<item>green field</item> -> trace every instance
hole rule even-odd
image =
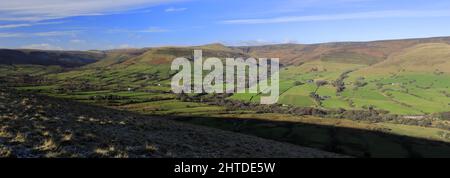
[[[202,97],[191,93],[186,101],[179,95],[171,93],[170,79],[174,72],[170,70],[169,62],[177,55],[189,56],[191,49],[162,48],[149,50],[141,55],[130,57],[114,54],[98,62],[77,68],[69,69],[53,66],[19,65],[0,65],[0,77],[13,87],[19,90],[96,105],[148,115],[163,116],[170,119],[253,135],[265,138],[361,157],[423,157],[450,156],[449,137],[448,121],[435,117],[436,114],[450,111],[450,74],[445,68],[448,63],[442,60],[448,53],[443,51],[450,47],[443,45],[424,45],[405,50],[405,54],[394,55],[385,60],[375,56],[350,52],[326,53],[317,59],[284,66],[280,70],[280,93],[278,104],[272,107],[284,109],[314,109],[332,112],[328,115],[303,114],[280,112],[268,113],[257,109],[241,107],[246,105],[259,103],[261,94],[255,93],[233,94],[223,100],[235,102],[233,106],[188,99]],[[225,56],[242,55],[239,51],[221,46],[205,47],[205,55],[219,54]],[[366,114],[373,111],[385,114],[376,116],[387,120],[370,120],[371,115],[362,115],[367,118],[352,118],[357,114]],[[431,65],[427,68],[422,66],[423,60],[430,58],[443,65]],[[400,120],[404,117],[427,117],[426,121],[418,119]],[[336,114],[337,111],[350,113],[354,111],[353,115]],[[436,52],[423,55],[425,48]],[[396,116],[396,120],[389,120],[388,116]],[[416,54],[415,50],[422,50],[421,54]]]

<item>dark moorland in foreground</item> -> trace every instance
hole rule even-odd
[[[306,45],[291,44],[245,47],[230,47],[219,44],[191,47],[169,47],[99,51],[0,50],[1,113],[0,156],[37,157],[269,157],[333,157],[338,155],[329,152],[358,157],[450,157],[450,37],[362,42],[327,43]],[[277,105],[258,105],[261,94],[237,94],[233,95],[213,94],[172,94],[169,81],[176,71],[169,70],[172,60],[178,57],[192,58],[193,49],[203,49],[203,57],[234,57],[275,57],[280,58],[280,99]]]
[[[0,157],[7,157],[142,157],[172,157],[191,158],[255,157],[259,158],[272,157],[314,158],[327,157],[342,157],[340,155],[303,147],[268,140],[246,135],[180,123],[158,117],[143,116],[138,114],[93,106],[88,106],[80,103],[64,100],[14,92],[2,89],[0,93],[0,122],[1,126],[0,135]]]

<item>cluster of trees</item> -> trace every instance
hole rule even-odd
[[[450,121],[450,112],[441,112],[443,113],[439,113],[435,114],[435,118],[436,117],[443,120]]]
[[[324,86],[328,84],[328,81],[322,80],[318,80],[314,83],[316,84],[316,89],[312,92],[310,93],[310,97],[314,99],[318,105],[319,106],[323,105],[322,104],[322,100],[326,99],[325,98],[319,95],[317,92],[320,88],[320,87]]]
[[[180,93],[176,95],[176,99],[184,102],[190,102],[192,101],[190,95],[189,97],[186,93],[182,92],[183,93]]]
[[[69,93],[77,91],[91,91],[102,90],[103,88],[99,86],[91,84],[90,82],[86,81],[65,81],[64,83],[59,86],[56,90],[57,92],[62,93]]]
[[[430,127],[434,124],[432,124],[432,119],[429,118],[419,119],[404,118],[404,117],[392,114],[391,113],[390,115],[388,111],[379,110],[375,110],[373,107],[373,109],[365,110],[349,110],[341,109],[334,111],[330,111],[328,115],[325,116],[327,117],[340,118],[344,119],[348,119],[358,121],[365,121],[377,123],[381,122],[385,122],[406,125],[411,125],[425,127]]]
[[[440,69],[435,69],[435,71],[433,73],[436,75],[441,75],[446,74],[444,72],[439,70]]]
[[[438,123],[438,125],[437,123],[435,127],[438,128],[446,130],[450,130],[450,125],[443,123]]]
[[[316,83],[316,88],[314,92],[314,93],[318,93],[316,92],[320,89],[319,88],[328,84],[328,81],[322,80],[317,80]]]
[[[328,114],[327,111],[321,109],[309,107],[300,107],[284,106],[279,104],[267,105],[261,105],[256,103],[252,103],[233,100],[222,100],[217,103],[209,103],[212,104],[220,104],[221,106],[225,106],[228,110],[232,111],[239,110],[252,110],[257,112],[258,113],[271,113],[288,114],[304,116],[303,115],[325,116]]]
[[[441,93],[447,97],[449,97],[450,99],[450,93],[446,91],[441,91]]]
[[[354,71],[350,70],[349,70],[344,72],[339,76],[339,78],[335,80],[332,84],[332,85],[337,88],[336,89],[337,94],[338,94],[342,92],[346,89],[344,80],[347,78],[348,78],[348,74]]]
[[[376,123],[381,122],[385,122],[398,124],[419,126],[426,127],[437,127],[443,129],[450,130],[450,126],[444,123],[440,123],[433,125],[433,121],[432,117],[428,117],[421,119],[407,118],[397,115],[391,114],[387,111],[379,110],[372,106],[366,106],[367,110],[349,110],[343,109],[327,110],[311,107],[304,107],[288,106],[279,104],[267,105],[262,105],[255,103],[226,99],[232,94],[203,94],[189,95],[181,93],[183,94],[178,94],[177,99],[184,101],[197,102],[201,102],[212,105],[216,105],[226,107],[228,111],[245,110],[250,110],[255,111],[258,113],[271,113],[288,114],[302,116],[307,115],[328,118],[335,118],[348,119],[358,121],[366,121]],[[450,120],[450,112],[440,114],[449,120]]]
[[[27,74],[11,74],[4,77],[2,77],[2,81],[0,81],[4,84],[8,84],[8,86],[28,86],[39,85],[43,85],[50,82],[51,81],[47,78],[46,78],[39,76],[35,76]]]
[[[151,93],[155,93],[166,94],[170,94],[173,92],[169,91],[157,90],[145,89],[147,90],[142,90],[142,92]]]
[[[91,96],[88,98],[89,100],[104,101],[109,101],[122,100],[129,99],[129,97],[123,96],[121,96],[109,94],[110,95],[99,95]]]
[[[318,94],[315,92],[311,92],[309,96],[313,99],[314,99],[314,100],[320,107],[322,104],[322,97]]]
[[[300,81],[295,81],[294,84],[296,86],[300,86],[306,84]]]
[[[210,105],[214,105],[226,107],[227,111],[246,110],[250,110],[255,111],[258,113],[280,113],[285,114],[306,115],[327,115],[326,111],[316,108],[307,108],[288,106],[284,106],[280,104],[267,105],[263,105],[256,103],[226,99],[233,94],[202,94],[188,95],[184,93],[181,93],[176,96],[177,100],[188,102],[200,102],[205,103]]]
[[[150,81],[157,81],[163,78],[162,77],[161,75],[160,77],[160,73],[161,72],[157,71],[154,73],[138,73],[134,74],[135,81],[139,81],[143,80]]]
[[[363,87],[367,85],[368,83],[366,82],[364,77],[360,77],[356,79],[354,84],[355,88],[355,89]]]
[[[189,95],[183,92],[176,95],[175,99],[185,102],[211,102],[213,99],[216,100],[219,98],[224,99],[227,97],[231,96],[231,94],[209,94],[205,93],[191,94]]]
[[[442,139],[443,138],[447,140],[450,140],[450,133],[442,131],[438,131],[437,135],[438,133],[438,137],[439,135]]]
[[[424,119],[409,119],[403,118],[399,118],[395,120],[394,119],[394,123],[398,124],[407,125],[411,125],[425,127],[431,127],[433,125],[431,119],[426,118]]]

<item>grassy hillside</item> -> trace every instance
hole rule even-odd
[[[364,110],[370,108],[388,111],[393,114],[410,115],[421,115],[449,111],[450,107],[448,99],[448,92],[450,73],[450,47],[447,43],[447,38],[433,38],[429,39],[419,39],[357,43],[334,43],[311,45],[297,45],[293,44],[273,46],[249,47],[228,47],[218,44],[193,47],[170,47],[139,49],[113,50],[104,52],[105,56],[97,62],[66,72],[62,72],[55,67],[46,67],[19,65],[15,67],[3,66],[2,69],[9,72],[22,71],[26,73],[41,74],[47,78],[55,81],[56,87],[71,85],[84,85],[91,90],[103,90],[124,91],[130,88],[137,91],[151,91],[170,92],[170,78],[175,73],[169,70],[171,61],[177,57],[185,57],[192,60],[193,49],[203,49],[203,58],[214,57],[268,57],[276,55],[282,56],[281,61],[286,64],[291,63],[295,65],[285,65],[281,71],[281,92],[279,103],[293,106],[332,109]],[[244,101],[259,102],[259,94],[236,94],[230,98]],[[337,86],[333,83],[342,79],[342,91],[338,91]],[[328,81],[327,85],[317,88],[316,81]],[[318,100],[310,94],[317,90],[315,94],[323,99]],[[292,59],[284,55],[298,56]],[[345,73],[345,78],[340,77]]]
[[[239,51],[216,44],[194,47],[168,47],[133,50],[120,50],[108,51],[105,58],[95,63],[67,72],[47,76],[59,81],[85,81],[101,87],[118,89],[117,88],[125,89],[129,88],[140,89],[152,89],[157,88],[167,90],[170,83],[170,77],[175,73],[170,70],[170,65],[173,59],[180,57],[184,57],[191,60],[193,59],[193,50],[200,49],[203,51],[203,58],[214,57],[218,57],[222,58],[239,56],[245,58],[250,56]],[[160,87],[165,85],[165,88]]]
[[[424,43],[406,47],[419,42],[412,40],[398,42],[394,41],[383,42],[372,42],[361,46],[387,46],[391,45],[405,47],[401,50],[391,53],[384,59],[366,55],[346,52],[347,51],[321,54],[319,58],[302,62],[298,65],[292,65],[284,68],[280,73],[281,81],[281,89],[283,93],[280,97],[279,103],[297,106],[336,109],[340,108],[357,110],[369,108],[374,108],[388,111],[394,114],[411,115],[429,114],[439,112],[450,111],[450,100],[448,96],[450,76],[450,45],[443,43]],[[329,84],[318,88],[317,95],[327,98],[318,103],[309,95],[317,89],[315,82],[320,80],[328,81]],[[342,76],[346,71],[348,76],[343,79],[345,90],[337,92],[337,86],[332,84]],[[250,94],[238,94],[232,98],[248,101],[251,97],[253,102],[259,102]],[[340,46],[333,48],[342,48],[356,45],[351,43]],[[295,82],[303,84],[295,86]],[[377,50],[371,48],[362,50]]]
[[[421,115],[449,111],[448,91],[450,74],[450,47],[448,38],[432,38],[428,39],[419,39],[345,43],[333,43],[309,45],[299,45],[293,44],[252,47],[228,47],[218,44],[193,47],[171,47],[117,50],[105,51],[102,60],[67,72],[62,72],[50,67],[36,67],[36,71],[28,65],[21,65],[14,67],[2,66],[3,70],[13,73],[18,70],[27,73],[41,74],[54,81],[57,86],[78,85],[85,86],[91,90],[104,90],[123,91],[131,89],[138,91],[151,91],[170,92],[170,79],[174,72],[170,71],[170,63],[174,58],[181,57],[192,59],[194,49],[203,49],[203,58],[214,57],[266,57],[279,56],[285,65],[281,71],[281,93],[279,103],[293,106],[335,109],[363,110],[370,108],[388,111],[393,114],[410,115]],[[259,94],[236,94],[230,98],[244,101],[259,102]],[[328,84],[320,87],[315,86],[317,81],[327,81]],[[340,86],[336,86],[336,81],[341,81]]]
[[[55,65],[50,66],[27,64],[0,65],[0,81],[22,91],[31,92],[97,105],[154,116],[177,116],[176,120],[277,140],[318,148],[324,150],[363,157],[394,157],[437,156],[428,154],[427,149],[443,149],[437,155],[448,155],[447,147],[427,147],[430,141],[437,145],[445,144],[450,137],[450,122],[437,116],[450,111],[450,38],[419,39],[365,42],[335,43],[304,45],[291,44],[250,47],[227,47],[219,44],[191,47],[169,47],[102,51],[103,57],[96,62],[74,68]],[[184,96],[171,93],[170,80],[174,72],[170,71],[170,63],[174,58],[183,57],[192,60],[194,49],[203,49],[203,58],[214,57],[224,58],[229,57],[280,57],[282,64],[280,72],[280,96],[278,105],[266,107],[258,106],[260,94],[239,94],[218,96],[212,95],[190,95]],[[397,150],[389,152],[386,148]]]
[[[343,157],[335,154],[290,144],[277,142],[246,135],[186,124],[172,121],[158,117],[150,117],[137,114],[82,104],[70,101],[26,94],[0,89],[0,157],[60,157],[64,158],[75,157],[108,157],[135,158],[150,157],[159,158],[164,157],[175,158],[196,157],[194,158],[255,157],[265,158],[274,157],[300,157],[304,158],[325,157]]]
[[[439,43],[450,44],[450,37],[439,37],[437,38],[412,39],[400,40],[391,40],[367,42],[345,42],[335,43],[313,44],[309,45],[297,44],[273,45],[250,47],[238,47],[243,51],[255,56],[271,58],[269,57],[276,57],[280,58],[281,63],[285,65],[298,65],[307,62],[317,60],[331,60],[345,62],[354,62],[366,64],[373,64],[385,60],[391,55],[395,53],[419,44],[430,43]]]
[[[0,64],[10,65],[15,64],[24,64],[39,65],[48,66],[55,65],[63,67],[77,67],[96,62],[104,57],[104,53],[96,51],[85,52],[73,51],[53,51],[31,50],[18,50],[0,49]]]
[[[366,69],[360,71],[359,74],[365,73],[370,75],[379,74],[386,74],[404,72],[438,73],[449,74],[450,72],[450,45],[442,43],[426,43],[424,44],[420,44],[403,50],[396,53],[392,55],[386,60],[382,62],[376,64]]]

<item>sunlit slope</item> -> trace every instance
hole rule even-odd
[[[388,111],[395,114],[410,115],[417,115],[448,111],[450,110],[450,45],[443,43],[424,43],[407,48],[394,53],[378,63],[372,64],[370,58],[361,57],[357,58],[343,54],[332,56],[323,55],[320,59],[302,63],[301,65],[292,65],[282,69],[280,75],[281,79],[280,86],[281,95],[278,103],[296,106],[335,109],[341,108],[358,110],[371,108]],[[246,101],[259,102],[258,94],[237,94],[232,98]],[[345,89],[337,93],[337,88],[333,84],[344,72],[348,72],[348,77],[344,79]],[[318,95],[324,99],[319,102],[310,95],[316,91]],[[328,81],[328,84],[317,88],[316,81]]]
[[[416,45],[427,43],[437,43],[450,44],[450,38],[446,37],[438,37],[436,38],[410,39],[398,40],[390,40],[366,42],[343,42],[335,43],[313,44],[306,45],[302,44],[295,44],[273,45],[249,47],[239,47],[241,50],[254,56],[271,58],[273,57],[280,58],[280,62],[284,65],[298,65],[307,62],[318,60],[364,64],[375,64],[385,60],[393,54]]]
[[[143,48],[145,49],[127,49],[109,50],[104,52],[105,55],[103,59],[91,64],[82,67],[85,68],[105,68],[109,67],[113,65],[119,64],[127,60],[141,55],[147,51],[149,49]]]
[[[170,78],[177,71],[170,71],[170,65],[175,58],[183,57],[189,60],[193,61],[193,54],[194,50],[202,50],[203,54],[203,59],[210,57],[218,57],[223,59],[229,57],[233,58],[240,57],[246,58],[250,56],[238,50],[230,48],[217,44],[192,47],[169,47],[153,48],[137,50],[116,50],[107,52],[107,57],[103,60],[83,67],[78,69],[63,73],[53,75],[49,76],[60,81],[86,81],[99,86],[110,88],[127,88],[146,89],[158,87],[166,90],[170,90]]]
[[[281,63],[280,78],[280,93],[279,104],[330,109],[372,109],[385,110],[395,114],[414,115],[450,111],[450,51],[449,38],[429,38],[424,39],[392,40],[388,41],[331,43],[306,45],[296,44],[290,44],[247,47],[229,47],[219,44],[189,47],[167,47],[136,49],[126,49],[95,52],[103,57],[96,62],[78,68],[67,70],[54,70],[39,72],[43,67],[22,67],[2,66],[1,70],[14,73],[18,69],[35,73],[46,74],[45,77],[55,80],[55,85],[86,85],[85,90],[102,90],[121,91],[130,89],[137,90],[162,90],[170,93],[170,80],[175,71],[170,71],[170,64],[176,57],[185,57],[193,62],[193,51],[200,48],[203,52],[203,58],[216,57],[223,59],[228,57],[237,58],[259,57],[268,58],[275,57],[280,58]],[[259,102],[260,94],[236,94],[230,98],[252,102]],[[335,82],[341,78],[344,84],[342,91],[338,91]],[[327,81],[325,85],[317,87],[317,81]],[[345,73],[347,77],[341,77]]]
[[[368,83],[366,87],[358,88],[366,94],[373,92],[379,95],[377,99],[365,97],[355,97],[360,92],[356,91],[346,95],[355,99],[354,101],[357,105],[368,104],[374,105],[379,108],[402,114],[426,114],[450,110],[450,88],[450,45],[442,43],[429,43],[418,45],[411,47],[390,56],[387,60],[366,68],[361,69],[351,74],[347,81],[349,82],[363,76]]]
[[[428,43],[414,46],[398,52],[392,55],[386,60],[372,66],[366,69],[361,70],[356,73],[358,74],[364,75],[383,74],[406,72],[442,73],[450,74],[450,45],[442,43]]]
[[[318,81],[335,81],[342,73],[356,70],[362,68],[367,67],[367,65],[341,62],[335,62],[318,60],[316,61],[307,62],[301,65],[292,65],[281,69],[280,74],[280,95],[278,103],[306,107],[319,107],[317,103],[310,97],[310,93],[315,91],[317,88],[315,82]],[[323,86],[318,89],[318,93],[325,94],[330,97],[327,102],[339,100],[339,105],[335,105],[335,107],[342,107],[346,108],[345,102],[340,100],[336,95],[335,89],[331,84]],[[244,101],[259,102],[259,94],[236,94],[231,98],[242,100]]]

